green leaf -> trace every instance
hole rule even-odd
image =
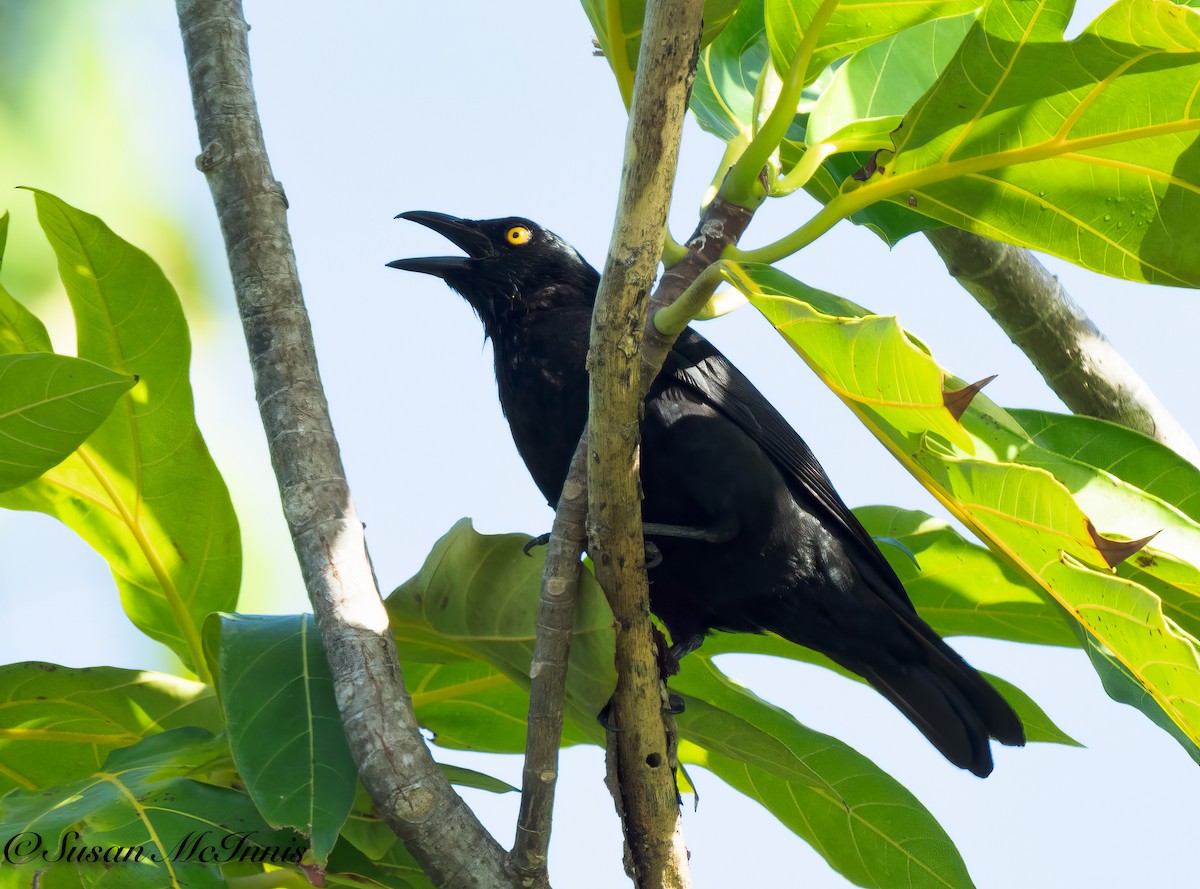
[[[981,0],[903,0],[899,2],[881,3],[876,0],[842,0],[819,36],[809,69],[810,79],[834,61],[913,26],[938,18],[956,16],[971,12],[981,6]],[[796,55],[802,40],[822,0],[765,0],[765,21],[773,60],[778,71],[786,71]]]
[[[1074,4],[1068,0],[990,3],[937,83],[910,112],[883,173],[843,197],[846,210],[880,198],[917,207],[922,214],[983,235],[1048,252],[1095,271],[1127,279],[1183,286],[1200,286],[1200,252],[1189,234],[1200,211],[1200,106],[1195,101],[1195,85],[1200,78],[1200,12],[1157,0],[1118,0],[1076,39],[1066,43],[1061,38]]]
[[[629,108],[640,47],[646,0],[580,0],[596,35],[596,39],[616,78],[624,105]],[[702,46],[706,46],[718,36],[728,23],[738,6],[739,0],[704,0]]]
[[[790,277],[767,266],[730,264],[730,279],[791,341],[803,336],[804,348],[824,371],[822,378],[838,395],[870,404],[894,428],[909,435],[936,434],[967,451],[974,445],[945,403],[942,371],[921,345],[904,334],[894,317],[869,315],[849,302],[805,287]],[[830,312],[852,312],[857,316],[832,322]],[[783,296],[801,287],[807,302]]]
[[[108,416],[121,395],[133,388],[138,379],[116,373],[91,361],[48,353],[0,354],[0,441],[4,442],[0,455],[0,491],[8,490],[31,481],[61,462],[81,445]]]
[[[275,828],[294,828],[312,838],[312,855],[321,865],[326,861],[353,804],[357,772],[345,738],[334,694],[331,674],[312,614],[278,616],[221,614],[211,617],[205,633],[219,635],[219,694],[228,727],[229,742],[238,773],[265,820]]]
[[[74,781],[97,771],[110,751],[135,744],[144,737],[169,729],[192,725],[218,732],[224,724],[211,686],[164,674],[107,667],[73,668],[46,663],[30,662],[0,666],[0,708],[4,711],[0,736],[0,796],[17,787],[32,790]]]
[[[807,139],[811,147],[829,140],[855,122],[904,115],[933,84],[952,58],[976,19],[976,11],[964,15],[927,21],[871,44],[856,52],[840,66],[816,103],[809,117]],[[884,144],[870,147],[892,148],[891,138]],[[897,122],[888,128],[888,132],[896,128]]]
[[[407,676],[410,662],[429,664],[474,661],[486,663],[523,689],[527,688],[534,638],[534,621],[545,554],[535,550],[529,558],[521,550],[529,538],[523,535],[479,535],[464,518],[435,545],[420,572],[386,598],[391,627]],[[571,645],[569,677],[565,702],[567,717],[580,725],[591,725],[615,688],[614,647],[611,611],[590,574],[583,572]],[[423,679],[414,689],[414,698],[435,688],[429,682],[474,682],[486,708],[489,696],[501,687],[495,677],[453,672]],[[524,723],[525,711],[510,715]],[[510,707],[517,702],[509,696],[505,701]]]
[[[772,812],[786,826],[809,843],[833,868],[857,885],[868,887],[969,887],[973,885],[957,849],[931,814],[901,785],[866,758],[833,737],[805,728],[788,714],[730,681],[706,659],[688,656],[670,686],[685,695],[685,711],[676,718],[681,740],[678,753],[682,762],[706,768]]]
[[[1114,423],[1079,415],[1064,415],[1024,409],[1010,409],[1009,413],[1039,447],[1108,473],[1178,509],[1193,520],[1200,522],[1200,470],[1166,446],[1144,435]]]
[[[0,215],[0,267],[2,267],[2,262],[6,245],[9,223],[9,213],[6,211]]]
[[[763,0],[743,0],[728,26],[715,41],[700,52],[696,78],[689,106],[701,127],[724,141],[747,140],[754,130],[753,111],[759,79],[770,55],[763,18]],[[858,211],[851,218],[853,222],[868,227],[891,245],[912,232],[940,224],[903,207],[881,201]],[[826,202],[837,196],[843,182],[862,166],[869,155],[846,153],[827,158],[804,187],[815,197]],[[808,108],[822,93],[833,73],[827,70],[818,80],[804,89],[801,110],[779,152],[782,169],[786,173],[796,166],[804,155],[803,140]]]
[[[1200,564],[1200,525],[1174,507],[1103,470],[1037,446],[1012,417],[978,394],[962,417],[961,435],[950,436],[931,404],[948,388],[963,388],[955,378],[937,370],[930,356],[911,336],[850,303],[808,287],[768,267],[745,264],[733,272],[732,279],[814,369],[928,490],[998,554],[1040,585],[1087,634],[1086,643],[1108,651],[1147,692],[1142,701],[1153,720],[1169,719],[1194,747],[1200,738],[1200,677],[1195,636],[1164,616],[1160,599],[1144,586],[1110,575],[1111,567],[1139,545],[1121,543],[1159,530],[1154,548],[1188,565]],[[1170,583],[1169,562],[1137,559],[1137,567]],[[929,431],[920,431],[917,416],[928,418]],[[887,390],[877,382],[884,373],[891,381]],[[1180,596],[1196,593],[1180,587]]]
[[[43,192],[35,192],[39,219],[58,257],[59,271],[75,313],[79,356],[127,375],[139,375],[141,384],[80,449],[37,480],[0,495],[0,506],[46,512],[70,526],[110,563],[127,614],[142,631],[169,646],[203,680],[206,676],[199,627],[208,612],[235,608],[241,569],[240,539],[230,497],[196,426],[188,370],[191,343],[177,295],[153,260],[112,233],[101,221]]]
[[[687,696],[685,712],[678,718],[684,760],[705,766],[758,800],[821,852],[842,872],[875,881],[863,885],[906,885],[891,879],[902,864],[922,874],[911,885],[970,885],[956,877],[962,863],[936,823],[907,792],[860,755],[835,740],[811,731],[725,678],[710,662],[719,653],[752,651],[829,664],[822,656],[774,636],[716,633],[683,662],[681,675],[671,681],[671,688]],[[499,753],[523,750],[531,640],[543,560],[521,555],[525,535],[478,536],[464,519],[436,545],[420,574],[389,596],[388,605],[408,685],[421,725],[433,729],[438,744]],[[595,716],[612,691],[612,621],[597,588],[586,573],[567,683],[567,717],[563,742],[603,740]],[[1033,702],[1012,686],[1000,685],[1029,727],[1030,739],[1072,743]],[[373,830],[365,814],[352,819],[351,836],[366,851],[377,850],[387,837]],[[855,842],[887,848],[881,867],[855,861]],[[595,691],[589,670],[603,670],[608,679]],[[828,814],[802,823],[815,806]],[[581,642],[598,655],[578,658]],[[846,805],[856,809],[847,821]]]
[[[762,15],[763,0],[743,0],[727,27],[715,41],[701,50],[689,105],[701,127],[726,142],[751,131],[754,99],[758,81],[769,55]]]
[[[471,769],[440,763],[439,767],[450,782],[456,785],[485,791],[498,794],[513,792],[518,792],[518,788],[492,776]]]
[[[52,352],[53,348],[46,329],[40,320],[12,297],[4,287],[0,285],[0,354],[13,354],[29,352]]]
[[[925,513],[887,506],[870,506],[853,510],[870,535],[896,538],[913,553],[917,563],[884,547],[880,547],[923,618],[942,636],[976,636],[1019,642],[1075,647],[1079,643],[1061,612],[1040,587],[989,550],[966,540],[947,523]]]
[[[420,725],[432,733],[437,744],[445,748],[497,753],[523,753],[525,746],[526,722],[529,700],[528,681],[472,658],[455,648],[442,654],[444,663],[432,664],[412,661],[407,651],[401,650],[404,675]],[[582,721],[579,728],[569,717],[564,725],[562,745],[596,741],[599,737],[594,718],[584,719],[583,714],[575,714]],[[406,632],[406,638],[413,638],[418,632],[411,629]],[[539,591],[531,585],[533,596]]]
[[[379,855],[368,857],[352,844],[340,840],[331,855],[328,866],[324,870],[326,885],[353,887],[357,889],[364,887],[377,887],[381,889],[434,889],[434,885],[398,840],[388,845]]]
[[[0,799],[0,836],[23,838],[7,862],[25,885],[52,885],[79,879],[83,885],[154,889],[164,886],[220,887],[225,885],[218,863],[234,861],[244,852],[259,863],[298,864],[306,848],[293,833],[268,829],[247,794],[191,779],[196,763],[228,755],[223,743],[198,728],[180,728],[154,735],[133,746],[112,751],[100,771],[81,780],[34,792],[17,790]],[[78,849],[74,857],[84,861],[68,860],[65,848]],[[59,848],[65,849],[61,860],[55,860]],[[107,863],[101,859],[106,850],[111,857]]]

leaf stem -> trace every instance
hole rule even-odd
[[[724,280],[728,280],[725,262],[719,260],[707,266],[674,302],[654,313],[653,324],[661,335],[676,338],[696,316],[705,308],[717,286]]]
[[[727,201],[749,209],[762,200],[756,187],[760,173],[784,138],[795,116],[809,72],[809,67],[820,36],[839,4],[839,0],[823,0],[806,30],[792,62],[783,79],[778,99],[768,117],[729,173],[722,188],[722,195]]]

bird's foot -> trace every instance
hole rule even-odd
[[[536,537],[532,538],[523,545],[523,554],[528,557],[531,556],[531,552],[535,547],[547,545],[551,537],[551,532],[546,532]]]
[[[660,549],[651,540],[644,540],[645,560],[645,568],[648,570],[655,568],[662,563],[663,559]]]
[[[619,732],[623,730],[612,721],[613,702],[611,698],[597,715],[597,720],[605,730],[607,732]]]

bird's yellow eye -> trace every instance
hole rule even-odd
[[[532,234],[529,229],[523,226],[515,226],[507,230],[506,235],[506,240],[513,245],[523,245],[531,240]]]

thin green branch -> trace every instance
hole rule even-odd
[[[860,207],[851,204],[844,195],[838,195],[803,225],[788,235],[763,247],[744,251],[733,246],[727,247],[722,255],[723,259],[741,262],[751,262],[774,263],[804,248]]]
[[[653,324],[660,334],[666,337],[676,338],[693,319],[700,315],[708,304],[717,286],[728,279],[723,261],[718,261],[707,266],[673,303],[655,312],[653,319]]]

